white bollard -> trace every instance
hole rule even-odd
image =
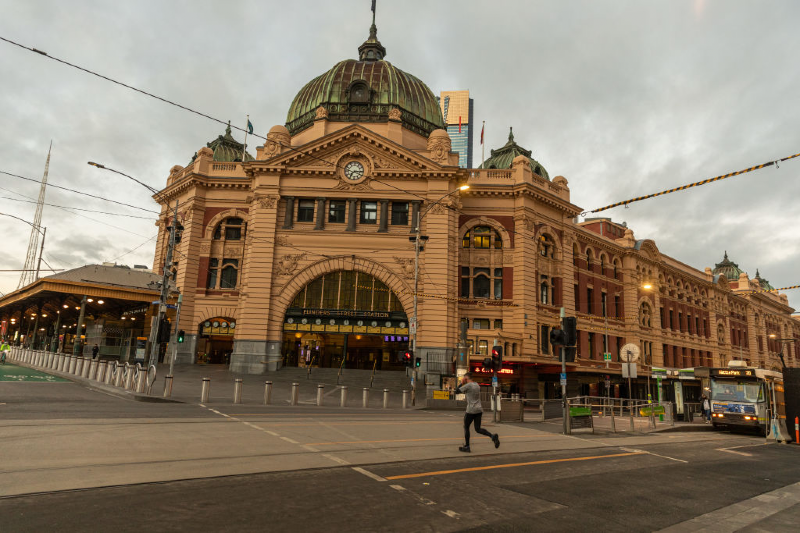
[[[95,362],[90,359],[85,358],[81,374],[81,377],[88,378],[91,365]]]
[[[98,361],[94,360],[91,360],[90,363],[89,370],[87,376],[88,379],[94,380],[95,378],[98,367]]]
[[[347,386],[342,386],[341,388],[340,407],[346,407],[347,399]]]
[[[140,393],[144,393],[146,385],[147,378],[146,380],[147,373],[143,369],[139,369],[139,371],[136,380],[135,392]]]
[[[200,403],[204,404],[208,402],[210,391],[210,378],[202,378],[201,396]]]
[[[362,408],[368,408],[369,404],[369,395],[370,389],[368,388],[363,388],[362,395]]]
[[[236,378],[234,384],[234,393],[233,404],[242,404],[242,399],[243,379],[239,378]]]
[[[95,375],[95,380],[102,383],[105,379],[105,374],[107,363],[101,360],[98,363]]]
[[[408,406],[409,392],[408,390],[403,390],[402,393],[402,408],[406,410]]]
[[[317,406],[321,406],[323,405],[324,395],[324,384],[318,384],[316,403]]]
[[[273,385],[272,381],[266,381],[265,383],[264,400],[264,405],[268,405],[271,403],[272,389],[272,385]]]
[[[389,389],[384,389],[383,400],[383,408],[387,410],[389,403]]]
[[[67,371],[67,373],[72,374],[74,374],[76,366],[77,366],[77,356],[73,355],[69,355],[69,365]]]
[[[299,383],[294,382],[296,383],[292,383],[291,393],[290,400],[290,405],[294,406],[298,404],[299,390]]]
[[[173,376],[169,375],[165,377],[165,383],[163,397],[167,398],[171,397],[173,381]]]

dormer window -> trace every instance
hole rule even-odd
[[[359,81],[354,83],[351,87],[350,92],[350,101],[356,103],[365,103],[369,102],[370,98],[370,90],[366,83]]]

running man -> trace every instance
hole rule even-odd
[[[477,433],[490,437],[494,443],[496,449],[500,446],[499,434],[493,434],[487,430],[481,427],[482,407],[480,397],[480,387],[477,383],[473,382],[471,374],[468,372],[462,377],[462,384],[456,391],[466,394],[467,405],[464,420],[465,445],[458,448],[460,452],[470,452],[470,425],[474,422],[476,434]]]

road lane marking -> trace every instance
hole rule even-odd
[[[294,444],[299,444],[299,442],[287,437],[281,436],[280,438],[285,441]]]
[[[688,461],[668,456],[658,454],[645,450],[636,449],[620,447],[621,450],[631,452],[643,453],[670,460],[684,463],[688,463]]]
[[[716,451],[720,451],[739,455],[747,457],[751,457],[754,455],[753,454],[745,452],[735,451],[737,450],[722,448],[720,448]]]
[[[400,491],[404,491],[406,490],[403,486],[399,485],[390,485],[390,487],[396,490]]]
[[[466,472],[471,472],[497,469],[536,465],[566,462],[583,461],[641,455],[647,455],[647,452],[628,452],[626,453],[581,457],[545,460],[517,463],[484,466],[450,470],[437,471],[391,476],[386,477],[387,480],[404,479],[443,475]]]
[[[459,441],[463,440],[463,437],[454,437],[450,438],[428,438],[406,439],[369,440],[344,441],[330,442],[324,442],[308,443],[312,446],[332,445],[351,444],[364,444],[383,443],[406,442],[446,441]],[[503,436],[503,439],[516,438],[536,438],[549,437],[552,435],[526,435],[524,436]]]
[[[334,461],[338,463],[343,465],[347,465],[351,464],[350,462],[344,459],[335,456],[331,454],[322,454],[322,456]]]
[[[388,480],[380,476],[360,467],[352,467],[353,470],[373,479],[380,482],[384,482]]]
[[[451,510],[446,510],[441,512],[449,517],[457,519],[459,518],[459,514]]]

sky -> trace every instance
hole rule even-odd
[[[486,151],[504,145],[511,125],[517,142],[530,151],[552,176],[563,175],[569,180],[572,202],[587,210],[760,164],[800,152],[800,75],[795,56],[800,47],[800,1],[691,0],[481,1],[381,0],[377,4],[378,35],[392,64],[422,79],[433,91],[470,89],[476,122],[486,121]],[[243,127],[248,114],[258,134],[284,122],[290,102],[303,85],[343,59],[355,57],[371,23],[370,0],[148,1],[88,1],[0,0],[0,35]],[[87,165],[87,160],[105,164],[161,189],[173,164],[186,165],[198,149],[225,131],[221,125],[0,41],[0,170],[41,180],[49,144],[53,143],[48,182],[158,211],[147,189],[125,178]],[[653,238],[661,252],[701,270],[722,260],[724,252],[753,278],[756,269],[776,287],[799,285],[800,163],[798,159],[709,185],[598,213],[629,225],[637,238]],[[108,261],[152,266],[156,232],[154,219],[75,211],[45,205],[42,224],[48,228],[43,260],[55,269]],[[0,215],[0,269],[21,269],[24,263],[31,227]],[[0,211],[32,222],[36,205],[19,201],[38,197],[39,185],[0,174]],[[148,213],[48,187],[46,203],[148,218]],[[0,272],[0,292],[16,290],[19,272]],[[800,308],[800,290],[787,291],[792,307]],[[475,135],[475,165],[480,159],[479,135]]]

